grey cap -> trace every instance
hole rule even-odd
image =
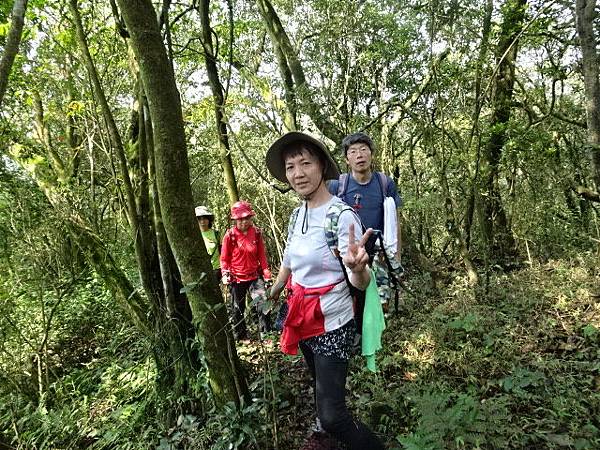
[[[285,134],[275,141],[268,150],[265,157],[267,168],[273,177],[284,183],[288,183],[285,173],[285,163],[282,157],[283,150],[292,143],[301,142],[307,142],[312,144],[323,153],[328,164],[325,173],[325,180],[339,179],[339,172],[335,163],[325,145],[319,140],[305,133],[293,131]]]
[[[206,206],[200,205],[202,206],[197,206],[195,209],[195,216],[197,217],[201,217],[205,216],[210,217],[214,217],[214,215]]]

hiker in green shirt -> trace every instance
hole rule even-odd
[[[201,205],[195,208],[195,213],[207,252],[211,257],[211,262],[214,276],[215,276],[218,283],[221,279],[220,260],[220,238],[217,232],[212,227],[214,220],[214,214],[206,207]]]

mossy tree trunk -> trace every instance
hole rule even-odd
[[[492,28],[493,0],[486,0],[483,9],[484,14],[482,23],[481,40],[479,47],[478,56],[476,62],[474,92],[474,103],[472,115],[472,125],[466,147],[470,151],[475,140],[476,155],[473,179],[469,191],[463,223],[466,249],[470,251],[471,245],[472,232],[476,210],[477,190],[477,185],[480,174],[481,136],[480,127],[480,121],[481,111],[484,99],[482,93],[482,89],[484,66],[489,50],[489,41],[491,36]]]
[[[482,168],[481,211],[482,227],[489,257],[496,260],[502,260],[514,253],[515,245],[501,197],[499,185],[499,174],[501,167],[502,152],[507,139],[507,131],[511,115],[511,106],[515,81],[515,67],[518,50],[518,39],[523,29],[526,6],[526,0],[507,0],[502,8],[503,19],[496,54],[497,67],[493,85],[491,121],[489,125],[490,134],[489,139],[482,153]]]
[[[174,77],[160,33],[157,18],[150,0],[118,0],[139,65],[145,93],[147,97],[153,129],[157,189],[164,227],[188,296],[199,341],[209,373],[209,380],[215,403],[219,406],[231,401],[239,404],[242,397],[247,395],[247,388],[241,372],[239,363],[227,324],[227,319],[218,285],[211,277],[205,275],[211,273],[211,265],[193,213],[193,199],[190,185],[188,160],[180,98]]]
[[[306,79],[305,73],[299,58],[270,0],[255,0],[265,27],[270,36],[274,46],[280,71],[282,75],[286,94],[286,101],[289,114],[290,126],[297,121],[296,115],[297,111],[296,102],[303,106],[304,111],[322,133],[336,144],[340,143],[343,137],[341,130],[323,112],[323,106],[316,103],[313,99],[310,87]],[[292,115],[295,119],[291,123]],[[293,86],[289,83],[293,80]]]
[[[270,5],[261,0],[257,0],[257,4],[269,33],[272,37],[271,39],[275,56],[283,85],[286,109],[284,116],[284,123],[288,131],[294,131],[298,129],[297,122],[298,108],[294,85],[294,81],[291,69],[285,54],[280,44],[280,39],[274,38],[276,31],[273,21],[270,17],[272,15],[269,10]]]
[[[26,0],[15,0],[13,5],[11,19],[11,26],[4,47],[4,51],[0,60],[0,106],[2,105],[2,101],[8,85],[8,80],[15,58],[18,52],[24,26],[24,19],[28,1]]]
[[[600,191],[600,82],[599,77],[600,73],[597,50],[597,44],[594,29],[594,20],[597,16],[595,0],[577,0],[576,5],[577,27],[582,55],[584,82],[586,102],[588,145],[589,146],[593,172],[593,176],[597,191]]]
[[[152,338],[157,343],[153,345],[154,359],[157,365],[157,387],[161,398],[195,399],[200,388],[196,381],[202,366],[198,352],[191,344],[195,338],[195,330],[192,323],[192,315],[185,293],[181,292],[181,279],[177,266],[174,262],[171,250],[165,237],[161,219],[160,206],[156,197],[154,163],[153,132],[143,89],[139,82],[138,91],[138,135],[134,136],[139,164],[139,181],[137,203],[140,227],[140,233],[144,233],[143,239],[149,262],[148,266],[153,300],[151,304],[154,330]],[[176,409],[170,403],[162,415],[165,423],[172,423],[173,419],[181,413],[200,413],[204,403],[193,400],[182,402],[178,400]],[[149,196],[151,184],[153,195]]]

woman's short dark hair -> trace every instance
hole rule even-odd
[[[303,141],[297,141],[289,144],[281,153],[282,162],[285,164],[286,159],[298,156],[305,152],[317,158],[320,163],[324,172],[327,168],[329,163],[326,156],[320,148],[309,142]]]

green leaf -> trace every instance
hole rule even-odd
[[[8,34],[10,27],[10,23],[8,22],[6,23],[4,23],[0,24],[0,37],[6,37]]]

